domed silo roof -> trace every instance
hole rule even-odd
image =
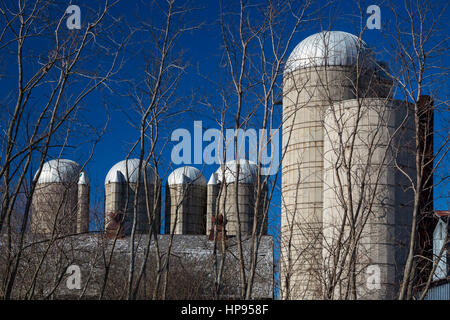
[[[138,173],[139,167],[139,159],[127,159],[129,160],[124,160],[117,163],[110,169],[106,176],[105,181],[105,185],[112,182],[117,182],[122,179],[126,182],[133,183],[137,183],[138,177],[139,171]],[[149,165],[147,165],[145,170],[147,178],[150,183],[153,183],[155,178],[155,172],[153,168]],[[141,178],[142,180],[145,174],[141,174]],[[144,166],[145,162],[144,160],[141,166]],[[160,179],[157,177],[158,181]]]
[[[194,167],[190,166],[186,166],[175,169],[168,177],[168,185],[183,184],[192,184],[206,186],[206,180],[201,171]]]
[[[116,170],[115,172],[112,172],[111,177],[108,181],[108,183],[126,183],[126,180],[124,176],[120,171]]]
[[[253,184],[257,182],[257,172],[258,168],[256,163],[248,160],[241,159],[239,162],[239,183]],[[223,174],[225,171],[225,182],[228,184],[236,181],[237,175],[236,167],[237,161],[233,160],[228,162],[217,169],[216,173],[217,177],[217,180],[220,184],[223,180]]]
[[[77,182],[80,174],[81,168],[79,164],[71,160],[65,159],[54,159],[56,160],[51,160],[43,164],[43,167],[37,183],[68,183]],[[37,172],[35,176],[36,179]]]
[[[291,72],[302,68],[324,66],[344,66],[361,64],[363,59],[366,66],[373,65],[370,58],[372,51],[367,47],[366,43],[356,36],[347,32],[339,31],[324,31],[312,35],[300,42],[294,49],[286,62],[285,71]]]
[[[79,177],[78,184],[89,185],[90,183],[90,181],[86,173],[84,171],[80,173]]]
[[[208,185],[216,185],[218,184],[217,177],[217,173],[215,172],[213,173],[212,173],[208,182]]]

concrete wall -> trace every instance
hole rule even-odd
[[[226,186],[227,190],[223,189],[216,204],[218,207],[218,212],[224,216],[226,222],[225,223],[226,234],[229,236],[233,236],[237,235],[239,230],[238,227],[237,212],[239,212],[241,235],[247,235],[252,234],[253,224],[254,219],[256,190],[254,184],[240,183],[238,189],[238,210],[236,210],[236,188],[234,183],[231,183]],[[264,224],[264,235],[267,231],[267,219]],[[259,218],[259,228],[262,222],[262,218]],[[259,212],[259,217],[262,217],[262,209]],[[266,197],[267,193],[264,194]]]
[[[88,184],[78,184],[78,201],[77,224],[77,233],[84,233],[89,231],[89,193],[90,189]]]
[[[206,235],[209,235],[210,232],[213,227],[212,220],[212,216],[216,215],[217,206],[216,206],[219,189],[219,185],[215,184],[208,184],[207,187],[207,202],[206,223]]]
[[[112,258],[108,271],[110,276],[102,299],[122,299],[126,296],[128,261],[130,249],[130,239],[105,239],[102,234],[92,233],[87,235],[80,235],[59,239],[54,242],[36,242],[36,238],[25,235],[23,256],[28,258],[20,259],[16,281],[11,295],[11,299],[25,299],[28,287],[35,285],[34,299],[45,299],[51,293],[50,299],[81,299],[99,299],[102,290],[105,272],[104,255]],[[204,235],[158,235],[158,246],[159,254],[167,254],[169,243],[171,243],[171,263],[167,293],[167,299],[214,299],[214,277],[210,277],[215,271],[215,260],[221,258],[221,250],[217,251],[213,242]],[[274,294],[273,265],[273,237],[263,235],[257,253],[258,260],[251,299],[272,299]],[[156,242],[145,234],[138,234],[135,238],[134,245],[136,265],[140,266],[147,257],[147,264],[141,283],[141,288],[138,292],[137,299],[152,299],[157,269],[155,262]],[[235,239],[229,239],[227,243],[225,264],[221,284],[221,299],[235,299],[239,297],[240,286],[239,271],[239,257]],[[71,275],[66,273],[67,266],[77,264],[81,270],[81,290],[69,289],[66,284],[67,278]],[[251,238],[242,241],[243,255],[248,258],[251,248]],[[0,234],[0,251],[5,252],[7,243],[6,234]],[[0,254],[0,266],[7,266],[6,256]],[[18,242],[12,242],[15,253],[18,249]],[[246,270],[250,269],[249,261],[245,258]],[[35,272],[38,276],[34,284],[32,276]],[[55,280],[61,280],[60,285],[56,286]],[[42,254],[47,256],[41,264]],[[158,290],[160,299],[162,290]]]
[[[32,201],[31,231],[36,234],[51,234],[55,229],[56,235],[67,234],[74,234],[77,230],[77,213],[78,187],[76,182],[71,184],[59,183],[41,183],[36,185],[36,189]]]
[[[347,275],[351,258],[343,253],[356,243],[356,251],[357,297],[361,299],[391,299],[395,298],[405,259],[414,194],[408,190],[409,183],[397,169],[394,160],[408,173],[414,177],[413,149],[408,146],[408,141],[414,141],[414,135],[412,118],[408,117],[402,130],[396,130],[406,116],[406,104],[401,105],[385,99],[366,99],[358,100],[354,99],[335,104],[326,110],[324,128],[324,157],[323,212],[323,266],[326,292],[333,288],[331,298],[343,299],[349,282]],[[373,285],[373,272],[381,271],[379,287]],[[351,229],[362,235],[355,240],[351,235]],[[334,281],[330,280],[334,272],[343,274]],[[355,228],[350,228],[351,223]]]
[[[105,185],[105,227],[109,226],[109,213],[120,213],[125,214],[125,217],[123,227],[123,235],[128,235],[131,233],[134,214],[136,190],[137,190],[137,184],[133,183],[110,183]],[[140,183],[139,190],[136,212],[137,221],[136,228],[137,233],[149,233],[149,224],[148,213],[153,211],[155,196],[155,190],[161,188],[156,188],[155,185],[148,183],[148,189],[149,187],[147,198],[149,211],[147,209],[147,204],[144,183]],[[160,217],[161,199],[159,195],[159,200],[156,206],[156,211],[154,214],[155,229],[159,234],[160,228]]]

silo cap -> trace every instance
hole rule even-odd
[[[106,176],[105,181],[105,185],[115,180],[119,182],[120,177],[117,177],[117,172],[119,172],[124,180],[124,182],[137,183],[138,178],[139,174],[139,159],[127,159],[129,160],[124,160],[117,163],[110,169]],[[142,167],[143,169],[145,165],[145,176],[147,177],[149,183],[154,183],[155,181],[159,182],[159,178],[156,174],[155,170],[148,163],[146,167],[144,160],[142,163]],[[141,174],[141,179],[143,182],[144,174]]]
[[[237,172],[237,161],[235,160],[229,161],[217,169],[216,173],[218,182],[220,183],[224,180],[223,175],[225,172],[225,182],[228,184],[234,182],[238,176],[239,183],[253,184],[257,182],[258,168],[257,163],[243,159],[239,159],[239,178]]]
[[[90,182],[88,177],[86,173],[84,171],[80,173],[79,177],[78,184],[87,185],[89,185]]]
[[[194,167],[190,166],[186,166],[175,169],[170,175],[169,174],[167,183],[170,185],[181,184],[190,184],[201,185],[206,186],[206,180],[201,171]]]
[[[217,177],[217,173],[212,173],[210,178],[208,182],[208,185],[217,185],[218,183]]]
[[[299,43],[293,50],[286,63],[285,72],[292,72],[296,70],[309,67],[326,66],[335,66],[364,65],[372,69],[376,64],[373,58],[373,52],[369,49],[364,41],[355,35],[341,31],[322,31],[308,37]]]
[[[37,183],[77,183],[81,169],[78,163],[71,160],[65,159],[54,159],[56,160],[51,160],[43,164],[42,170]],[[37,172],[34,177],[36,179]]]
[[[119,170],[116,170],[111,176],[111,180],[108,180],[108,183],[124,183],[126,182],[125,178]]]

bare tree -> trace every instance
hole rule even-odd
[[[250,248],[250,256],[245,259],[242,246],[244,234],[242,234],[239,207],[239,177],[241,173],[240,162],[236,161],[234,188],[234,206],[236,213],[238,230],[236,235],[240,264],[240,299],[251,299],[255,272],[258,264],[257,255],[261,238],[264,234],[264,226],[267,222],[271,199],[275,189],[280,163],[273,156],[277,151],[272,149],[272,160],[268,163],[262,163],[270,145],[278,144],[277,125],[279,118],[277,107],[282,96],[281,85],[283,70],[293,40],[298,32],[318,16],[319,9],[327,6],[323,3],[317,9],[310,0],[298,3],[270,1],[269,3],[252,3],[242,0],[237,10],[229,8],[222,2],[219,22],[223,40],[224,65],[227,71],[225,79],[231,84],[227,87],[232,94],[224,95],[221,101],[226,101],[226,112],[236,114],[228,120],[234,124],[234,155],[237,160],[244,157],[240,144],[239,132],[253,126],[266,131],[268,140],[259,144],[259,151],[251,150],[257,157],[257,170],[255,188],[255,203],[252,216],[253,225],[249,234]],[[266,174],[269,167],[275,175]],[[227,127],[226,122],[220,127]]]
[[[428,235],[428,251],[430,246],[429,238],[432,233],[433,198],[430,194],[434,184],[431,178],[448,156],[448,128],[444,128],[439,145],[433,149],[431,136],[441,134],[434,129],[430,117],[433,113],[448,110],[442,91],[432,79],[436,78],[445,79],[448,70],[438,64],[448,43],[447,38],[440,36],[436,29],[446,7],[421,2],[406,4],[406,19],[401,18],[401,9],[391,7],[397,18],[393,32],[386,36],[388,43],[394,43],[386,63],[375,60],[362,45],[358,48],[353,69],[342,79],[327,65],[316,67],[311,76],[303,75],[300,81],[294,76],[289,79],[293,94],[287,92],[284,97],[287,103],[296,106],[296,112],[306,107],[310,100],[317,103],[318,95],[324,104],[323,119],[317,122],[324,130],[324,145],[320,155],[323,160],[323,210],[321,217],[317,220],[323,233],[315,232],[313,237],[306,226],[314,224],[309,216],[302,220],[302,212],[290,211],[291,235],[295,230],[304,234],[304,241],[298,249],[288,237],[285,242],[297,253],[285,257],[286,267],[285,287],[289,288],[292,275],[299,272],[292,267],[297,263],[312,265],[310,269],[304,268],[300,286],[307,297],[330,299],[353,299],[375,297],[366,284],[366,271],[375,265],[381,269],[381,282],[389,287],[385,293],[377,292],[379,299],[394,298],[399,291],[400,298],[415,298],[420,287],[420,278],[429,280],[431,267],[423,268],[432,261],[429,256],[424,258],[423,235]],[[359,1],[357,5],[360,31],[357,42],[362,44],[362,38],[366,31],[364,11]],[[309,180],[299,154],[297,190]],[[323,34],[323,50],[332,56],[334,48],[328,48],[327,29]],[[323,258],[311,263],[315,255],[308,255],[308,251],[313,252],[316,239],[321,249],[315,252]],[[377,256],[371,245],[388,241]],[[432,108],[429,98],[422,95],[435,92],[433,99],[439,102]],[[382,256],[391,253],[395,257],[388,266]],[[399,189],[394,196],[388,182]],[[285,297],[289,299],[291,292],[286,289]],[[290,197],[303,198],[297,193]],[[299,91],[303,95],[298,99]]]
[[[108,12],[115,3],[104,2],[99,10],[85,12],[88,22],[80,31],[72,31],[65,28],[65,8],[57,7],[53,1],[19,1],[15,4],[3,4],[0,12],[2,16],[1,49],[7,56],[15,57],[15,62],[10,68],[8,75],[15,85],[11,87],[4,103],[8,106],[5,121],[6,134],[2,136],[2,163],[0,173],[2,181],[2,208],[0,218],[0,232],[6,232],[6,270],[2,278],[2,297],[7,299],[11,297],[23,251],[23,246],[27,229],[32,198],[44,163],[50,155],[54,157],[70,146],[71,140],[68,135],[74,125],[77,113],[88,96],[105,86],[120,68],[121,62],[120,52],[124,42],[110,33],[111,28],[115,23],[108,18]],[[98,65],[90,65],[84,60],[95,52],[102,51],[108,62]],[[16,227],[12,225],[13,213],[18,211],[17,202],[24,194],[27,189],[20,214],[20,224]],[[18,230],[18,236],[13,245],[12,234]],[[106,43],[110,44],[110,50],[105,52],[104,47]],[[27,179],[36,169],[37,173],[34,177]]]
[[[412,220],[410,231],[411,236],[408,245],[408,253],[399,294],[399,299],[413,299],[416,295],[422,282],[419,270],[424,264],[429,266],[423,271],[428,275],[432,267],[425,260],[430,258],[430,243],[426,244],[421,239],[424,226],[428,226],[426,232],[430,232],[429,221],[433,214],[433,199],[432,195],[433,186],[439,186],[446,183],[446,175],[438,177],[437,174],[447,160],[449,148],[448,119],[448,100],[446,96],[446,88],[441,87],[447,83],[448,75],[448,68],[443,64],[448,50],[448,37],[445,32],[448,22],[445,18],[448,8],[448,4],[423,1],[405,2],[403,10],[398,10],[394,4],[390,4],[389,8],[395,17],[389,36],[392,40],[392,57],[396,67],[391,72],[399,91],[413,106],[413,113],[415,133],[414,145],[416,170],[414,175],[403,172],[405,176],[409,181],[414,194],[414,201],[411,214]],[[441,129],[430,127],[430,120],[425,120],[435,114],[435,119],[440,119]],[[426,99],[425,95],[429,95],[432,99]],[[433,145],[433,141],[438,141],[438,145]],[[432,136],[440,138],[433,140]]]
[[[147,166],[151,164],[156,174],[160,165],[161,155],[167,143],[168,137],[164,137],[161,133],[161,127],[176,115],[184,112],[180,107],[183,100],[176,95],[179,84],[187,66],[181,53],[177,51],[178,45],[185,33],[198,29],[199,24],[187,22],[195,7],[187,3],[179,5],[171,0],[162,3],[155,1],[148,7],[153,8],[150,19],[138,17],[138,31],[146,35],[150,40],[143,43],[150,50],[142,52],[147,61],[144,74],[131,82],[131,90],[129,95],[136,107],[135,110],[137,115],[136,128],[139,132],[139,138],[130,150],[130,154],[136,152],[139,159],[139,178]],[[160,183],[150,181],[155,185],[153,207],[146,201],[147,215],[150,223],[146,257],[153,238],[156,246],[156,262],[157,270],[153,295],[153,299],[161,298],[165,299],[167,295],[168,276],[170,268],[171,240],[168,251],[161,254],[158,248],[158,231],[156,227],[159,223],[156,219],[156,212],[161,209],[156,204],[160,202]],[[137,276],[137,284],[134,283],[135,271],[135,251],[134,244],[136,232],[138,197],[135,197],[133,205],[134,213],[130,239],[130,255],[128,275],[128,299],[134,298],[139,288],[143,273],[146,268],[146,258],[142,263]],[[148,179],[139,179],[136,188],[136,195],[142,187],[147,200],[149,191]],[[144,186],[140,185],[143,180]]]

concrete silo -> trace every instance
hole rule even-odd
[[[160,215],[161,199],[160,194],[161,190],[160,185],[160,180],[153,168],[149,165],[139,174],[139,159],[129,159],[118,162],[110,169],[105,179],[105,231],[107,235],[114,236],[117,229],[122,224],[120,236],[126,236],[130,234],[132,230],[134,215],[136,211],[136,233],[149,233],[149,215],[153,214],[154,231],[159,233],[160,229]],[[137,190],[139,175],[139,190]],[[146,190],[145,184],[147,184],[147,193]],[[141,166],[144,167],[144,161]]]
[[[210,235],[211,231],[214,227],[213,225],[213,221],[212,217],[216,215],[217,206],[216,206],[218,194],[219,192],[219,185],[217,179],[217,173],[213,173],[210,178],[207,185],[207,201],[206,224],[206,235]]]
[[[282,143],[284,156],[282,162],[281,268],[281,294],[284,299],[316,299],[322,297],[321,283],[323,202],[323,168],[324,118],[325,110],[333,103],[358,97],[387,96],[388,88],[382,79],[377,76],[371,58],[371,52],[359,38],[346,32],[329,31],[315,34],[305,39],[297,45],[288,59],[285,67],[283,81],[283,131]]]
[[[210,179],[208,186],[208,192],[211,192],[208,197],[208,225],[212,227],[212,218],[209,214],[215,211],[224,217],[226,235],[233,236],[238,233],[238,224],[237,213],[239,210],[240,226],[241,235],[248,235],[252,233],[255,208],[256,189],[258,169],[256,164],[247,160],[239,160],[239,176],[237,173],[237,162],[234,160],[228,162],[217,170]],[[262,222],[263,205],[261,205],[259,212],[258,225],[258,231]],[[237,178],[239,182],[238,189],[238,210],[236,210],[236,187],[235,182]],[[267,218],[264,221],[263,233],[267,233]],[[261,197],[263,199],[268,196],[265,187]],[[223,182],[223,187],[220,186]],[[265,204],[265,201],[260,202]]]
[[[323,244],[323,258],[325,279],[331,279],[331,272],[346,272],[353,258],[355,262],[354,272],[356,276],[356,292],[358,299],[396,299],[408,250],[408,243],[414,195],[407,178],[396,168],[399,167],[411,177],[415,177],[414,142],[415,138],[413,110],[408,103],[376,98],[354,99],[336,103],[326,110],[324,125],[325,130],[324,141]],[[330,287],[334,287],[330,298],[341,299],[350,279],[342,277],[333,283],[325,282]],[[351,244],[355,245],[355,257],[342,254]],[[379,274],[379,279],[373,278],[375,273]]]
[[[89,181],[87,175],[81,171],[81,167],[76,162],[65,159],[49,160],[44,164],[38,179],[32,201],[31,231],[36,234],[51,234],[55,231],[55,235],[68,234],[74,234],[78,232],[87,232],[89,225]]]
[[[89,184],[89,179],[85,173],[86,172],[82,172],[79,177],[78,184],[78,202],[77,225],[77,233],[85,233],[89,231],[89,198],[90,200],[89,194],[90,188]]]
[[[168,177],[166,190],[165,229],[165,234],[205,234],[206,224],[206,201],[207,191],[206,180],[199,170],[190,166],[186,166],[175,169]]]

